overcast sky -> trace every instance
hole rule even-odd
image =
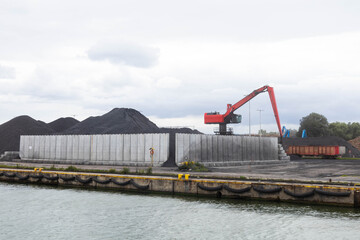
[[[36,119],[49,122],[61,117],[71,116],[81,120],[91,116],[101,115],[116,107],[124,107],[137,109],[159,126],[190,126],[210,134],[215,126],[203,124],[203,113],[214,111],[225,112],[227,103],[233,104],[254,90],[264,85],[274,86],[281,123],[288,128],[298,128],[300,119],[312,112],[323,114],[329,121],[360,122],[359,104],[360,100],[360,1],[354,0],[251,0],[206,0],[177,1],[161,0],[104,0],[100,1],[36,0],[32,1],[0,0],[0,124],[20,115],[28,115]],[[252,133],[259,130],[260,110],[262,127],[268,131],[277,131],[268,94],[264,93],[251,100],[250,107]],[[236,133],[247,133],[249,121],[249,103],[236,111],[243,116],[243,123],[235,126]]]

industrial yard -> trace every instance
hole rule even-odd
[[[14,182],[89,188],[113,188],[128,191],[145,191],[178,194],[203,195],[210,197],[248,198],[324,204],[360,207],[360,197],[358,185],[360,181],[360,161],[355,158],[360,156],[359,150],[343,139],[338,137],[296,138],[288,137],[282,132],[275,99],[272,88],[264,86],[233,105],[228,104],[226,113],[206,113],[204,117],[205,124],[219,124],[218,134],[203,134],[194,129],[184,128],[160,128],[135,109],[117,108],[101,116],[90,117],[81,122],[71,118],[62,118],[49,123],[37,121],[27,116],[20,116],[0,126],[2,149],[6,149],[1,162],[0,180]],[[268,90],[280,136],[261,136],[235,135],[225,126],[230,123],[240,123],[241,116],[234,114],[235,110],[260,93]],[[191,163],[201,164],[203,171],[194,171],[189,168],[181,170],[180,165]]]
[[[99,147],[115,144],[110,138],[114,138],[113,134],[122,134],[122,141],[132,142],[131,146],[145,141],[145,136],[140,138],[135,134],[165,134],[169,134],[166,141],[170,141],[166,147],[169,148],[165,154],[173,154],[174,157],[176,153],[175,144],[175,134],[190,134],[189,137],[183,137],[177,141],[186,143],[181,149],[190,149],[187,156],[185,151],[177,161],[177,163],[188,160],[195,161],[201,158],[211,167],[218,166],[215,164],[211,165],[212,159],[222,158],[227,163],[233,162],[237,159],[247,160],[249,165],[254,165],[257,160],[274,160],[278,158],[269,154],[269,151],[273,151],[269,144],[264,142],[259,145],[259,141],[263,141],[270,138],[265,137],[261,138],[255,137],[252,140],[244,136],[240,137],[235,136],[204,135],[195,129],[183,128],[160,128],[139,112],[134,109],[120,108],[116,108],[111,111],[101,116],[90,117],[80,122],[73,118],[61,118],[49,123],[35,120],[28,116],[20,116],[0,125],[0,149],[3,154],[6,151],[19,151],[20,143],[20,136],[37,136],[35,141],[25,148],[24,152],[29,152],[31,159],[36,159],[36,152],[32,149],[35,142],[39,145],[39,142],[50,141],[48,135],[59,140],[52,139],[57,142],[57,147],[63,149],[61,154],[57,149],[57,153],[53,152],[53,159],[58,160],[65,156],[67,160],[71,160],[72,154],[81,155],[68,147],[74,140],[69,138],[69,136],[93,136],[90,144],[95,144],[99,141]],[[280,141],[285,151],[291,146],[343,146],[346,150],[342,157],[360,157],[360,151],[348,142],[338,137],[299,138],[289,137],[291,138],[283,137]],[[159,143],[149,143],[137,150],[136,154],[129,152],[128,155],[133,157],[140,156],[144,158],[143,162],[149,162],[148,151],[149,144],[155,144],[157,147]],[[38,150],[42,149],[42,159],[51,157],[48,152],[47,156],[44,151],[52,146],[49,142],[47,146],[37,146]],[[125,165],[121,161],[118,164],[110,163],[102,160],[107,160],[106,155],[94,161],[103,161],[101,164],[110,165]],[[79,157],[80,162],[67,162],[71,164],[84,164],[80,161],[89,164],[93,163]],[[317,163],[327,164],[327,162],[316,160]],[[96,140],[101,134],[105,140],[100,139]],[[62,146],[58,145],[60,141],[64,142]],[[55,141],[52,147],[55,152]],[[198,149],[196,155],[194,145]],[[175,165],[166,165],[174,168]],[[221,166],[226,168],[226,163]],[[295,156],[293,160],[300,158]],[[97,152],[98,157],[101,152]],[[163,155],[163,159],[168,158]],[[157,150],[154,155],[158,154]],[[66,141],[70,141],[67,145]],[[264,147],[265,152],[262,152]]]
[[[320,0],[313,1],[257,0],[203,1],[113,1],[28,1],[2,1],[0,19],[0,96],[1,100],[0,131],[0,239],[139,239],[143,240],[172,239],[305,239],[358,239],[360,235],[360,116],[359,107],[360,67],[360,1]]]

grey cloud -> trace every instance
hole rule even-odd
[[[14,79],[15,77],[15,69],[13,68],[0,65],[0,79]]]
[[[158,61],[159,53],[158,49],[146,46],[130,43],[119,42],[115,43],[114,42],[108,43],[105,42],[97,44],[88,50],[88,56],[91,60],[100,61],[107,60],[115,64],[122,64],[142,68],[147,68],[155,65]]]
[[[71,80],[67,80],[65,75],[59,73],[55,73],[57,70],[49,66],[37,67],[34,72],[29,79],[29,80],[18,86],[16,90],[19,95],[25,95],[30,96],[34,99],[41,99],[47,102],[56,101],[71,101],[79,99],[79,89],[74,88]]]

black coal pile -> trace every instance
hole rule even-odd
[[[186,133],[199,134],[199,131],[186,128],[160,128],[139,112],[133,109],[125,108],[116,108],[111,111],[101,116],[94,117],[90,117],[81,122],[73,118],[61,118],[47,124],[41,121],[35,120],[28,116],[19,116],[1,125],[0,126],[0,153],[7,151],[18,151],[19,149],[20,135],[57,135],[61,134],[68,135],[101,134],[126,134],[149,133],[171,133],[171,142],[175,143],[174,133]]]
[[[333,136],[328,136],[330,137],[318,137],[296,138],[283,138],[283,145],[284,149],[286,149],[290,146],[345,146],[346,148],[346,152],[345,156],[352,157],[360,157],[360,151],[342,138]]]
[[[165,133],[180,133],[197,134],[202,134],[201,132],[195,129],[194,130],[189,128],[183,127],[185,128],[160,128],[160,132]]]
[[[45,123],[41,121],[34,120],[34,119],[28,116],[19,116],[1,125],[0,126],[0,153],[3,153],[5,151],[19,151],[20,135],[46,135],[53,134],[56,132]]]
[[[128,108],[116,108],[101,116],[90,117],[60,133],[63,134],[127,134],[150,133],[186,133],[199,134],[199,131],[188,128],[160,128],[146,117],[136,110]]]
[[[348,141],[348,142],[359,150],[360,150],[360,137],[357,137],[353,139]]]
[[[68,129],[63,132],[63,134],[123,134],[146,133],[156,133],[160,132],[158,127],[152,122],[147,118],[139,112],[133,109],[121,108],[116,108],[111,111],[101,116],[94,117],[90,117]]]
[[[52,122],[48,123],[48,126],[52,128],[56,133],[59,133],[63,132],[68,129],[79,123],[79,121],[75,119],[70,117],[65,117],[67,118],[60,118]]]

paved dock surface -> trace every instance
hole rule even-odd
[[[270,165],[272,164],[262,165],[257,165],[233,167],[210,168],[211,172],[187,172],[194,176],[202,176],[223,178],[245,177],[253,179],[277,179],[286,180],[309,181],[341,182],[358,183],[360,184],[360,160],[345,160],[323,159],[302,159],[298,160],[293,160],[288,163],[284,164]],[[14,161],[10,162],[0,162],[1,165],[14,166],[18,165],[34,167],[48,167],[65,168],[69,166],[64,164],[52,164],[17,162]],[[107,170],[111,169],[122,170],[124,166],[91,165],[72,165],[80,169],[96,169]],[[152,172],[155,174],[177,174],[182,172],[178,171],[176,167],[171,168],[167,167],[154,167]],[[128,167],[132,173],[137,170],[146,169],[146,167]]]
[[[291,160],[288,164],[274,165],[261,165],[245,166],[221,169],[219,168],[213,170],[225,175],[230,174],[240,174],[238,175],[254,178],[284,179],[304,180],[305,181],[314,181],[321,180],[319,181],[348,182],[360,183],[360,160],[347,160],[325,159],[302,159],[298,160]]]

